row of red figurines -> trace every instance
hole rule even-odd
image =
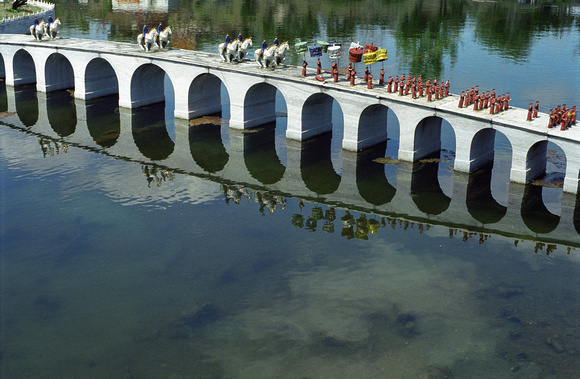
[[[414,99],[426,96],[428,101],[432,101],[434,96],[436,100],[449,96],[449,91],[450,85],[448,80],[444,83],[442,82],[438,85],[436,77],[432,83],[429,78],[424,85],[422,76],[415,77],[410,74],[406,77],[404,73],[400,77],[396,76],[394,80],[390,75],[387,81],[387,92],[389,93],[398,92],[399,96],[403,96],[411,93],[413,99]],[[382,84],[380,80],[378,84]]]
[[[569,127],[576,124],[576,118],[577,112],[575,104],[572,108],[566,108],[566,104],[561,105],[563,106],[558,105],[555,110],[550,108],[548,128],[557,127],[560,123],[560,130],[564,131]]]
[[[495,88],[485,93],[479,94],[479,86],[461,92],[458,107],[460,108],[467,107],[473,104],[473,110],[481,110],[489,108],[490,114],[494,114],[504,110],[509,109],[509,102],[512,100],[508,92],[496,98]]]

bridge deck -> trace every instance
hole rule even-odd
[[[241,63],[233,63],[221,62],[221,57],[217,54],[198,51],[170,48],[163,50],[155,49],[149,52],[142,51],[136,44],[118,42],[70,38],[59,38],[52,40],[35,41],[29,35],[3,35],[2,44],[24,46],[45,46],[51,49],[62,49],[94,52],[104,54],[122,55],[149,58],[152,62],[164,60],[228,71],[244,72],[250,75],[275,78],[284,78],[289,81],[298,81],[315,86],[332,88],[336,90],[345,91],[401,103],[432,109],[441,114],[452,114],[471,119],[475,119],[518,129],[523,129],[527,132],[549,136],[553,139],[559,139],[580,142],[580,127],[576,126],[562,132],[559,127],[550,129],[546,127],[550,118],[548,114],[540,112],[537,118],[527,122],[527,109],[513,107],[494,115],[489,114],[489,110],[475,111],[470,107],[458,108],[459,96],[454,93],[444,99],[428,102],[426,98],[412,99],[410,95],[400,96],[396,93],[388,93],[385,87],[378,85],[377,79],[373,89],[368,89],[363,81],[358,77],[355,86],[351,86],[344,75],[340,75],[338,83],[334,83],[328,71],[322,75],[328,82],[321,82],[315,79],[315,69],[308,69],[308,76],[302,77],[302,67],[285,65],[275,68],[260,68],[253,60],[247,59]],[[250,48],[247,55],[252,58],[254,49]]]

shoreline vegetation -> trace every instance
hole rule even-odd
[[[7,16],[10,18],[20,15],[25,14],[30,14],[42,11],[42,8],[26,4],[20,7],[16,10],[12,10],[12,2],[5,2],[0,4],[0,18],[3,19]]]

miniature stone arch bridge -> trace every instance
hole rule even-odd
[[[495,133],[502,133],[512,146],[511,182],[527,183],[545,172],[547,163],[547,146],[550,141],[562,149],[566,157],[564,192],[578,193],[580,181],[580,127],[564,131],[546,128],[547,114],[531,122],[526,121],[526,109],[513,108],[496,115],[457,107],[458,95],[453,95],[434,102],[388,93],[381,86],[370,89],[363,85],[351,86],[344,80],[338,83],[318,81],[301,75],[301,68],[291,66],[272,70],[259,68],[253,61],[239,64],[221,63],[217,54],[176,49],[143,53],[135,44],[79,39],[59,39],[39,42],[23,35],[4,35],[0,45],[0,77],[5,77],[6,85],[15,86],[35,83],[38,91],[47,92],[74,88],[74,97],[86,100],[118,93],[120,107],[135,108],[165,101],[164,81],[168,79],[173,85],[175,102],[174,117],[190,119],[221,111],[221,93],[223,84],[230,98],[230,127],[238,129],[253,128],[276,120],[275,104],[277,90],[284,97],[288,114],[286,138],[304,140],[332,130],[332,107],[335,100],[340,106],[344,116],[343,149],[355,151],[361,150],[387,140],[387,115],[390,109],[399,121],[399,160],[416,161],[441,150],[441,121],[446,120],[452,126],[456,139],[455,171],[472,172],[493,160]]]

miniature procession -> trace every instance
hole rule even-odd
[[[318,41],[309,47],[308,42],[298,41],[294,46],[296,53],[304,55],[301,70],[301,77],[314,79],[322,84],[345,82],[353,87],[362,85],[369,89],[384,88],[386,93],[413,99],[424,99],[428,102],[441,101],[449,96],[451,84],[448,79],[444,81],[436,78],[424,80],[421,74],[416,75],[403,73],[389,76],[385,79],[386,73],[383,66],[380,71],[378,81],[372,73],[371,66],[388,60],[387,51],[371,43],[363,46],[358,43],[351,42],[348,49],[348,66],[341,71],[339,64],[342,54],[342,43]],[[509,110],[511,98],[509,92],[498,94],[495,89],[483,91],[477,85],[469,89],[463,90],[459,96],[458,108],[472,107],[473,112],[488,112],[492,115]],[[291,48],[289,42],[281,42],[276,35],[270,45],[264,37],[259,48],[254,51],[253,59],[260,68],[277,69],[275,68],[294,69],[299,67],[284,65],[285,55]],[[160,22],[156,27],[149,29],[146,23],[137,37],[137,44],[143,52],[166,51],[171,41],[172,32],[170,26],[166,27]],[[244,38],[241,31],[234,40],[227,33],[224,42],[218,45],[218,53],[223,63],[242,63],[248,61],[248,49],[253,46],[252,37]],[[550,110],[546,124],[546,128],[558,128],[563,132],[577,123],[577,113],[576,104],[569,108],[562,104]],[[50,14],[46,22],[35,17],[34,24],[30,26],[30,33],[38,42],[45,38],[56,39],[62,24],[59,18],[53,19]],[[532,121],[539,116],[539,101],[529,104],[526,121]],[[309,69],[306,59],[307,52],[313,58],[317,58],[316,68]],[[328,54],[328,58],[333,61],[329,67],[323,68],[320,58],[324,54]],[[361,78],[357,71],[356,64],[362,62],[365,67]]]

